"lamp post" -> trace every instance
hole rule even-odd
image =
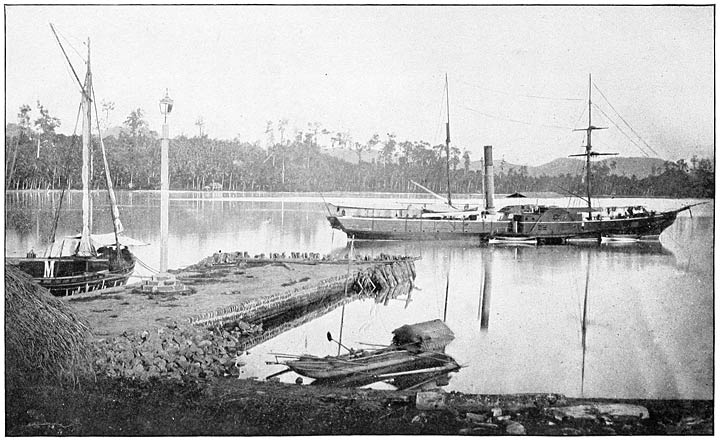
[[[169,217],[169,168],[168,164],[169,134],[169,128],[167,122],[167,116],[171,113],[173,106],[173,101],[169,96],[167,89],[165,97],[160,100],[160,111],[164,118],[162,127],[161,148],[161,234],[160,275],[166,275],[168,267],[168,249]]]

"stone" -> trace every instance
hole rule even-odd
[[[422,410],[440,410],[446,408],[445,399],[445,395],[442,393],[434,391],[421,391],[416,394],[416,408]]]
[[[561,431],[562,435],[566,435],[577,436],[581,435],[583,433],[579,430],[574,428],[566,427],[567,428],[562,428]]]
[[[644,406],[629,404],[596,404],[595,407],[601,414],[609,416],[613,418],[628,417],[636,417],[642,419],[649,419],[649,411]]]
[[[496,430],[500,428],[497,424],[489,423],[476,423],[474,429],[473,427],[473,432],[475,432],[485,430]]]
[[[526,435],[526,432],[525,427],[521,424],[517,422],[511,422],[513,423],[508,424],[506,428],[506,433],[507,433],[511,435]]]
[[[649,413],[646,408],[638,405],[626,404],[587,404],[583,405],[578,405],[563,407],[557,407],[551,408],[551,412],[556,419],[561,420],[566,418],[573,419],[597,420],[605,416],[614,419],[649,419]]]
[[[188,368],[190,364],[187,359],[183,356],[179,356],[175,361],[178,366],[183,369],[187,369]]]
[[[466,415],[466,419],[471,422],[474,423],[483,423],[487,421],[488,417],[487,415],[473,413],[469,411]]]

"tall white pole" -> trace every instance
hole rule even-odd
[[[169,130],[167,122],[167,115],[165,115],[164,123],[162,127],[161,150],[161,242],[160,265],[160,273],[163,274],[167,273],[168,265],[168,242],[169,220],[169,173],[168,168]]]

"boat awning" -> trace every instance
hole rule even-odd
[[[435,320],[403,326],[393,330],[393,343],[396,345],[416,344],[426,350],[434,350],[445,346],[454,339],[454,332],[442,321],[438,319]]]

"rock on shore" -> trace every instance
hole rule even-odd
[[[134,378],[144,380],[151,378],[164,378],[181,379],[185,376],[199,378],[221,377],[238,373],[237,356],[242,353],[242,339],[262,332],[262,325],[252,325],[242,322],[235,322],[210,329],[187,325],[182,327],[175,324],[150,330],[125,331],[119,336],[97,340],[94,344],[95,354],[95,366],[97,371],[110,377]]]

